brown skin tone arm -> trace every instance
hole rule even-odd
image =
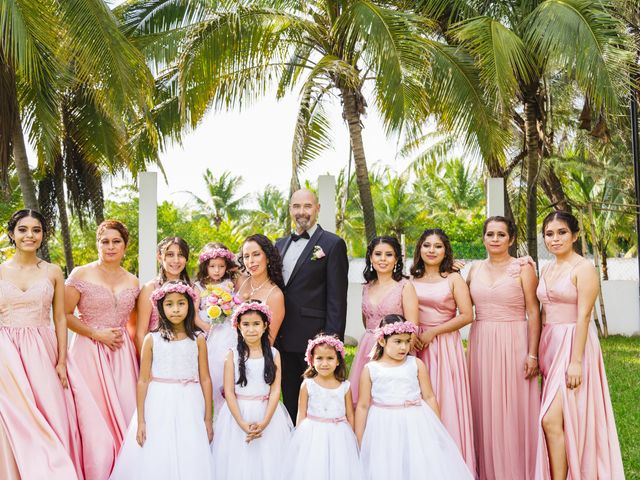
[[[198,361],[199,379],[205,402],[205,413],[204,420],[207,432],[209,442],[211,442],[213,438],[212,413],[213,409],[212,394],[212,384],[209,370],[208,361],[207,347],[205,338],[201,335],[199,335],[196,340],[198,349]]]
[[[359,446],[361,447],[364,430],[365,430],[368,413],[371,401],[371,389],[372,385],[369,370],[366,366],[362,371],[359,386],[359,397],[355,412],[355,432]]]
[[[154,281],[147,283],[141,290],[137,300],[137,318],[135,340],[134,340],[136,348],[140,351],[145,336],[148,332],[150,320],[151,319],[152,307],[150,299],[150,295],[153,293],[154,287]]]
[[[354,409],[351,389],[350,387],[345,394],[345,414],[347,421],[350,425],[353,431],[355,422],[355,411]]]
[[[147,335],[144,340],[141,355],[140,372],[137,384],[137,396],[136,394],[138,427],[136,438],[139,445],[142,447],[146,440],[146,426],[144,414],[144,407],[149,384],[151,380],[151,369],[153,354],[153,339],[151,335]]]
[[[440,413],[436,398],[434,393],[432,387],[428,373],[425,365],[420,359],[416,359],[418,370],[418,380],[420,387],[422,399],[429,405],[434,412],[439,419],[440,417]]]
[[[541,330],[540,305],[536,294],[536,290],[538,285],[538,280],[533,266],[527,264],[521,268],[520,278],[525,299],[525,306],[527,315],[528,327],[528,354],[524,370],[526,378],[532,378],[536,376],[538,371],[538,360],[531,357],[538,357],[538,347]]]
[[[298,404],[298,410],[296,422],[296,425],[300,425],[302,421],[306,418],[307,414],[308,400],[308,392],[307,387],[305,383],[303,383],[300,389]]]
[[[266,302],[270,309],[272,314],[271,321],[269,325],[269,340],[271,345],[273,345],[283,321],[285,313],[284,300],[284,295],[277,287],[269,296]]]
[[[65,292],[64,279],[62,271],[59,266],[51,266],[54,287],[53,308],[53,316],[55,331],[57,342],[57,358],[56,371],[64,388],[68,388],[68,382],[66,370],[67,346],[67,319],[64,308]]]

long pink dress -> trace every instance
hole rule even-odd
[[[55,288],[47,277],[35,281],[25,292],[8,280],[0,279],[0,430],[0,448],[7,464],[0,466],[2,478],[10,478],[16,464],[22,479],[44,479],[65,480],[83,478],[82,461],[82,445],[78,428],[72,390],[63,388],[55,369],[57,361],[57,341],[51,325],[51,307]],[[7,443],[11,448],[11,453],[7,449]]]
[[[379,325],[383,317],[390,314],[398,314],[403,315],[402,292],[408,280],[403,278],[396,284],[377,306],[372,304],[369,297],[369,292],[370,284],[363,285],[362,304],[362,312],[366,330],[359,342],[355,358],[352,363],[349,376],[354,404],[358,401],[359,382],[362,370],[366,364],[370,361],[370,354],[376,342],[374,331]]]
[[[461,454],[471,472],[476,472],[468,370],[460,333],[455,331],[436,336],[427,348],[417,352],[417,356],[424,361],[429,372],[432,385],[440,410],[441,421],[460,449]],[[447,322],[456,316],[457,307],[447,277],[437,282],[431,283],[412,280],[419,302],[419,311],[420,335],[428,328]]]
[[[97,465],[88,465],[85,461],[85,468],[91,469],[91,479],[100,480],[108,478],[136,407],[136,388],[138,373],[138,365],[135,348],[125,328],[130,314],[135,307],[139,288],[126,288],[115,295],[106,287],[89,282],[68,278],[66,284],[78,290],[80,297],[78,305],[79,317],[82,322],[94,328],[122,328],[124,344],[118,349],[112,352],[106,345],[81,335],[75,335],[69,353],[69,369],[75,375],[81,376],[88,388],[75,394],[79,421],[87,425],[93,423],[101,428],[106,424],[109,433],[94,440],[100,443],[91,446],[104,452]],[[97,407],[102,418],[98,419],[93,418],[95,409],[83,409],[84,405]]]
[[[539,363],[543,378],[543,384],[536,464],[536,479],[551,479],[546,443],[541,422],[557,394],[561,395],[564,424],[565,446],[568,464],[568,480],[591,479],[624,479],[623,465],[600,345],[594,326],[590,323],[582,363],[582,383],[577,389],[567,389],[565,376],[570,360],[578,313],[578,293],[569,272],[556,281],[555,285],[547,286],[543,275],[539,283],[537,294],[543,308],[545,319],[539,346]]]
[[[533,264],[531,257],[514,258],[507,269],[507,276],[491,286],[485,272],[485,261],[481,262],[476,274],[470,285],[470,291],[475,307],[475,320],[471,327],[468,348],[470,386],[474,424],[473,425],[479,478],[483,480],[502,479],[516,479],[529,480],[534,478],[535,458],[538,433],[537,426],[540,404],[540,394],[537,378],[529,380],[525,379],[524,368],[528,353],[528,325],[526,315],[524,294],[519,279],[521,268],[528,263]]]

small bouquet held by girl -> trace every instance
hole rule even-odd
[[[211,384],[208,367],[206,342],[195,326],[196,306],[199,296],[190,285],[178,280],[168,282],[152,293],[151,300],[156,304],[159,315],[159,324],[157,330],[147,334],[143,343],[137,393],[137,409],[111,475],[110,480],[182,478],[210,480],[210,443],[213,438]],[[203,467],[203,460],[209,468]]]
[[[239,297],[234,293],[233,272],[237,268],[235,255],[221,243],[212,242],[206,245],[200,254],[198,271],[195,286],[200,291],[199,315],[196,321],[197,326],[207,333],[207,341],[210,375],[211,373],[215,416],[220,412],[224,403],[223,386],[223,375],[225,354],[238,343],[236,329],[232,326],[231,317],[234,309],[240,302]]]

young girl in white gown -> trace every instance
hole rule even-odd
[[[219,321],[210,319],[207,313],[206,297],[208,292],[207,288],[219,286],[227,290],[233,291],[234,285],[232,279],[233,271],[236,266],[235,261],[235,256],[223,243],[211,242],[205,246],[199,256],[199,265],[195,285],[200,294],[201,298],[198,304],[199,310],[196,320],[196,325],[206,333],[209,364],[209,369],[212,381],[214,411],[215,417],[220,412],[224,403],[223,382],[224,360],[229,349],[235,348],[237,341],[237,333],[231,322],[231,316],[222,314]]]
[[[411,335],[417,333],[417,327],[400,315],[386,315],[375,333],[377,341],[373,358],[363,369],[360,382],[360,394],[356,410],[356,434],[361,447],[360,461],[364,471],[364,478],[368,480],[385,480],[391,478],[427,478],[437,480],[452,480],[473,479],[474,475],[468,469],[455,443],[438,418],[439,410],[424,363],[413,356],[409,356]]]
[[[143,342],[137,400],[137,408],[110,479],[115,480],[147,479],[162,480],[210,480],[210,444],[213,435],[212,416],[211,383],[208,368],[206,344],[204,336],[197,334],[194,319],[199,296],[192,287],[181,281],[170,281],[152,293],[151,300],[157,305],[159,314],[159,325],[157,330],[147,334]]]
[[[354,413],[350,384],[346,379],[345,351],[343,343],[335,336],[320,334],[308,342],[305,358],[309,366],[304,375],[305,379],[300,390],[297,423],[285,460],[286,466],[284,478],[314,480],[360,480],[362,476],[359,462],[356,438],[353,431]]]
[[[279,352],[269,344],[269,325],[271,314],[268,305],[252,301],[240,305],[233,314],[232,321],[239,334],[237,347],[226,355],[224,370],[224,387],[226,401],[215,423],[216,433],[212,448],[213,468],[212,479],[251,480],[282,480],[282,466],[287,461],[284,457],[290,436],[291,420],[280,401],[281,364]]]

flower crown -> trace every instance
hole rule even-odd
[[[267,323],[271,324],[271,312],[269,307],[265,304],[253,301],[240,304],[235,310],[232,316],[232,323],[235,329],[238,325],[238,320],[240,316],[249,311],[259,311],[263,313],[267,318]]]
[[[418,332],[418,328],[415,324],[408,321],[400,322],[389,323],[375,329],[374,333],[376,338],[378,340],[387,336],[398,334],[403,334],[407,333],[414,334]]]
[[[326,344],[333,348],[339,353],[341,354],[344,360],[345,354],[345,350],[343,342],[337,338],[333,336],[329,335],[321,335],[317,337],[308,341],[308,345],[306,350],[305,357],[306,363],[311,367],[313,363],[313,351],[316,346]]]
[[[152,292],[150,299],[154,303],[164,298],[168,293],[178,293],[185,294],[185,293],[191,297],[194,303],[195,308],[198,308],[200,303],[200,295],[189,285],[182,282],[167,282]]]
[[[212,249],[208,249],[201,253],[199,257],[199,263],[205,262],[215,258],[222,258],[227,259],[232,262],[236,262],[236,256],[229,250],[225,248],[216,248]]]

